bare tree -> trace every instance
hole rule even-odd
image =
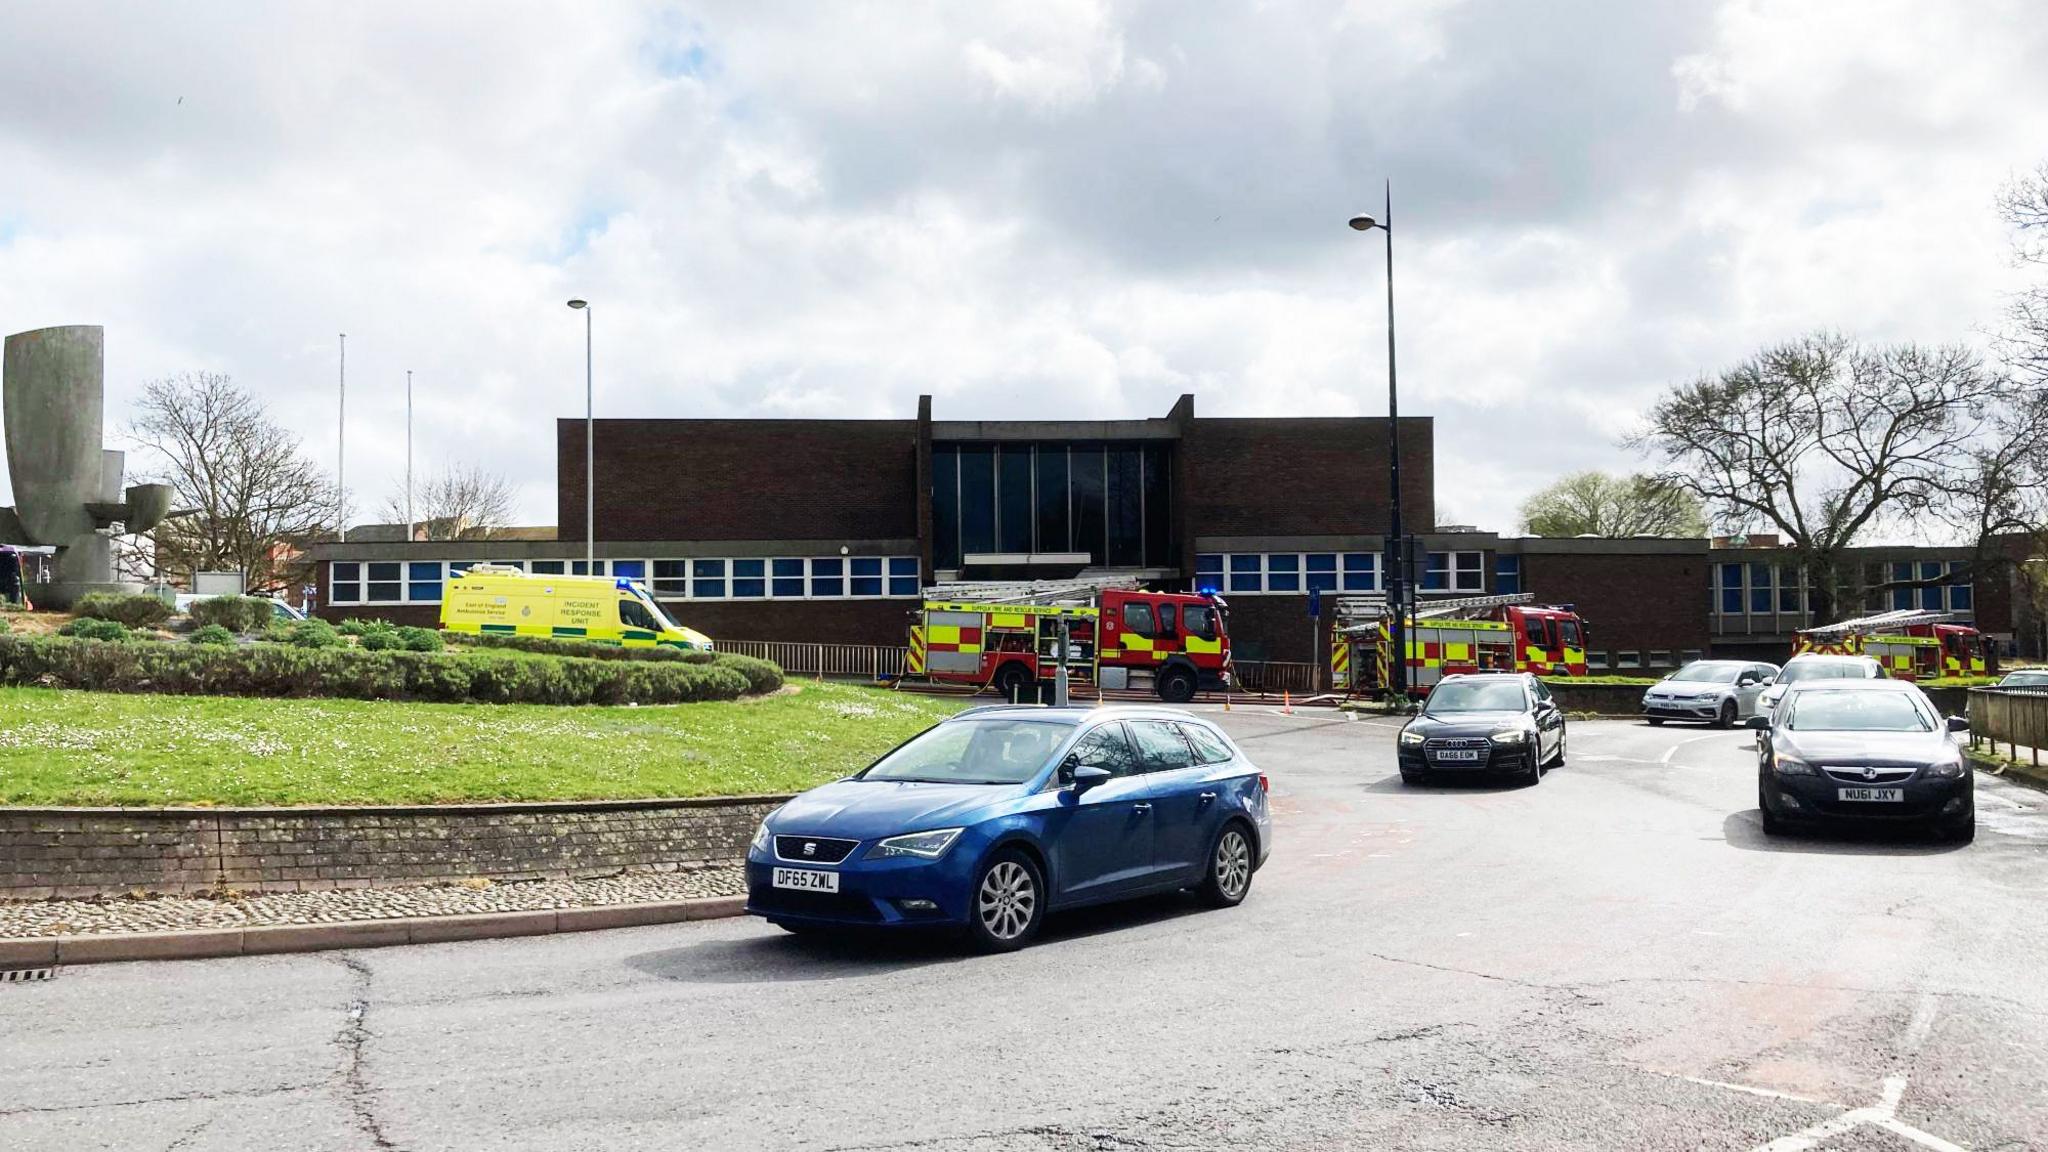
[[[1535,536],[1562,537],[1585,535],[1616,537],[1647,535],[1674,537],[1703,537],[1708,527],[1699,496],[1657,476],[1641,475],[1618,477],[1599,471],[1583,471],[1566,476],[1532,496],[1521,508],[1525,531]]]
[[[1880,525],[1919,527],[1933,519],[1974,533],[1980,553],[1996,548],[1990,536],[2028,508],[2024,494],[2037,488],[2039,446],[2025,434],[2041,417],[2036,395],[1986,371],[1976,354],[1961,346],[1860,348],[1839,335],[1822,334],[1770,348],[1720,374],[1674,388],[1651,410],[1646,427],[1629,441],[1666,459],[1661,479],[1696,496],[1727,524],[1774,530],[1784,536],[1807,570],[1815,620],[1832,621],[1853,592],[1845,553],[1865,531]]]
[[[2000,351],[2014,372],[2039,381],[2048,381],[2048,280],[2024,288],[2009,302],[2006,329],[2001,335]],[[2020,264],[2048,267],[2048,162],[2012,181],[1998,195],[1998,209],[2014,230],[2014,256]]]
[[[433,540],[475,539],[487,536],[490,531],[508,525],[514,506],[514,489],[502,475],[473,465],[457,464],[427,478],[414,492],[410,515],[423,539]],[[393,523],[405,523],[409,517],[403,491],[385,500],[383,515]]]
[[[176,489],[178,506],[193,512],[159,526],[153,534],[154,566],[169,574],[234,569],[243,571],[251,593],[279,592],[308,582],[313,568],[303,546],[339,522],[340,498],[333,481],[302,452],[298,438],[270,419],[261,402],[221,374],[194,371],[147,384],[128,431],[142,455],[145,474]]]

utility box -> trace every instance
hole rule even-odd
[[[192,593],[199,597],[238,596],[243,594],[246,586],[245,573],[239,569],[226,571],[194,572]]]

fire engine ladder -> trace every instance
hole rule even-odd
[[[1953,613],[1930,610],[1901,609],[1804,629],[1804,634],[1819,636],[1837,636],[1855,633],[1877,633],[1895,629],[1947,621],[1953,618]]]
[[[1530,593],[1512,593],[1447,599],[1435,599],[1418,604],[1411,620],[1418,621],[1439,618],[1469,611],[1532,603],[1535,597]],[[1337,604],[1338,631],[1349,633],[1367,632],[1377,629],[1387,610],[1384,593],[1340,597]]]
[[[1141,582],[1135,577],[1110,576],[1097,578],[1053,581],[952,582],[936,584],[923,589],[924,600],[952,603],[1029,604],[1052,606],[1064,601],[1085,599],[1101,590],[1135,590]]]

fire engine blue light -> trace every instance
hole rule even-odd
[[[1220,591],[1220,587],[1209,585],[1204,585],[1197,588],[1197,593],[1207,596],[1216,596]]]

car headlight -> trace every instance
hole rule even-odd
[[[1796,758],[1778,754],[1773,761],[1775,770],[1782,775],[1816,775],[1815,769],[1805,761]]]
[[[1426,738],[1421,734],[1404,729],[1399,736],[1399,743],[1404,746],[1420,746],[1426,742]]]
[[[1959,758],[1954,760],[1938,762],[1930,765],[1928,772],[1931,777],[1949,779],[1957,778],[1965,775],[1968,770],[1964,761]]]
[[[878,842],[865,856],[869,859],[876,859],[908,856],[935,860],[947,851],[961,833],[962,828],[947,828],[889,837]]]
[[[1528,730],[1521,728],[1512,728],[1493,733],[1490,738],[1496,743],[1509,745],[1526,743],[1529,736]]]
[[[771,838],[766,817],[758,825],[750,845],[750,851],[766,853],[769,848]]]

